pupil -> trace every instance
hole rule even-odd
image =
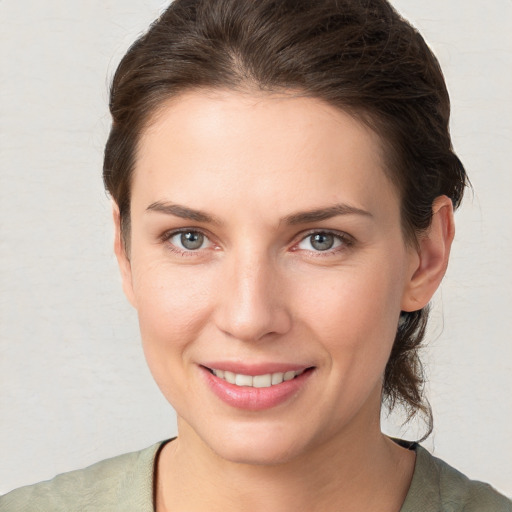
[[[181,242],[183,246],[187,249],[192,250],[200,248],[202,245],[204,240],[204,236],[200,233],[196,232],[181,233]]]
[[[334,244],[334,239],[333,235],[328,234],[324,233],[320,233],[312,236],[311,241],[311,245],[316,249],[320,251],[324,251],[330,249]]]

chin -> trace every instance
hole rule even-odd
[[[204,443],[220,458],[234,463],[252,465],[266,465],[270,466],[284,464],[300,456],[306,450],[304,433],[298,429],[286,429],[274,424],[270,425],[239,424],[229,427],[223,425],[222,432],[210,427],[207,431],[198,433]]]
[[[220,457],[227,461],[240,464],[264,466],[273,466],[285,464],[296,458],[301,452],[300,447],[294,446],[290,446],[288,443],[284,444],[282,440],[277,435],[275,439],[268,439],[261,441],[256,439],[242,440],[238,443],[232,441],[228,443],[215,443],[217,446],[210,446],[216,453]]]

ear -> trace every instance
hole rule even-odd
[[[115,230],[114,245],[114,250],[120,270],[122,281],[123,290],[127,298],[132,305],[132,306],[136,307],[135,297],[133,288],[131,266],[130,260],[124,242],[121,229],[121,219],[118,205],[112,200],[112,211]]]
[[[426,233],[422,234],[419,240],[406,288],[402,300],[402,311],[416,311],[427,305],[443,279],[447,268],[451,246],[455,232],[452,201],[446,196],[438,196],[432,206],[433,214],[431,226]]]

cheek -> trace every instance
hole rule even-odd
[[[402,280],[400,266],[395,269],[391,264],[385,269],[363,267],[341,269],[321,279],[316,279],[314,283],[303,283],[304,289],[296,289],[295,296],[302,297],[299,317],[307,318],[310,328],[327,348],[333,359],[333,364],[352,365],[357,361],[357,366],[361,369],[373,363],[380,366],[386,363],[395,335],[400,306]]]
[[[148,262],[137,266],[133,281],[143,349],[148,366],[156,383],[170,404],[178,410],[184,409],[186,405],[183,401],[189,391],[190,376],[187,372],[192,368],[186,362],[190,360],[189,351],[195,340],[199,338],[210,316],[208,291],[212,287],[207,283],[208,275],[202,275],[198,268],[184,268],[176,269],[164,262]]]
[[[147,353],[157,356],[185,349],[188,344],[195,339],[207,321],[209,316],[210,291],[209,274],[196,267],[182,267],[178,269],[164,262],[154,261],[138,264],[134,273],[133,285],[137,309],[144,348]]]

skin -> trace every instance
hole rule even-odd
[[[400,311],[414,311],[427,304],[444,275],[454,232],[451,201],[443,195],[434,202],[432,226],[416,245],[405,242],[401,228],[399,196],[384,171],[380,138],[349,115],[318,100],[290,95],[246,94],[227,91],[193,91],[164,104],[141,139],[132,188],[130,248],[123,247],[118,212],[114,205],[115,247],[127,297],[138,312],[145,356],[155,380],[178,414],[179,439],[165,446],[158,460],[156,506],[159,511],[239,510],[264,511],[309,510],[355,510],[398,511],[406,495],[414,468],[414,453],[399,447],[381,433],[379,423],[383,372],[393,343]],[[203,364],[216,360],[253,363],[284,362],[315,368],[295,395],[277,406],[258,411],[241,410],[220,400],[205,383]],[[205,242],[198,250],[180,250],[179,228],[204,234]],[[321,252],[311,245],[311,233],[335,233],[335,249]],[[330,208],[344,204],[343,213],[324,219],[298,218],[296,214]],[[206,213],[211,218],[184,219],[171,204]]]

